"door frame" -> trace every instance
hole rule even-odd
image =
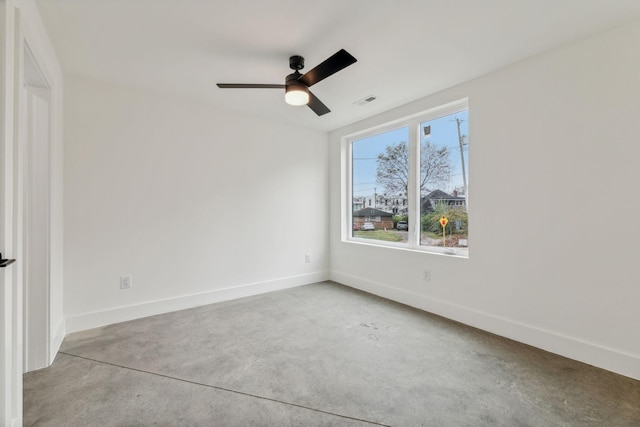
[[[35,0],[0,0],[0,111],[0,200],[0,251],[5,257],[18,259],[11,267],[0,269],[0,411],[0,425],[17,426],[22,425],[23,325],[23,308],[22,247],[20,228],[23,222],[22,213],[16,215],[22,204],[20,186],[21,163],[24,159],[19,142],[24,131],[20,129],[21,111],[24,104],[21,93],[26,79],[24,57],[27,48],[50,88],[49,109],[49,189],[50,195],[48,220],[49,228],[48,263],[49,293],[47,303],[50,308],[46,335],[49,345],[46,357],[48,365],[52,362],[60,347],[65,331],[62,307],[63,277],[63,190],[62,93],[63,73],[40,17]]]

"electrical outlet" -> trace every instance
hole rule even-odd
[[[305,252],[305,261],[306,263],[310,263],[311,261],[311,255],[308,251],[306,254]]]
[[[431,277],[430,270],[424,270],[423,275],[423,280],[426,281],[430,281]]]
[[[132,276],[130,275],[120,276],[120,289],[128,289],[132,287]]]

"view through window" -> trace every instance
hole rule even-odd
[[[468,256],[468,112],[466,105],[453,113],[425,116],[416,120],[408,120],[396,128],[371,134],[363,138],[351,140],[351,237],[356,240],[364,239],[378,243],[413,247],[445,253]]]
[[[393,242],[407,242],[407,230],[398,230],[397,222],[401,219],[406,222],[408,214],[408,192],[409,174],[408,147],[409,127],[404,127],[397,129],[373,135],[363,139],[357,140],[352,143],[352,177],[353,189],[352,220],[353,236],[362,238]]]

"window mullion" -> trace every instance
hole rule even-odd
[[[419,129],[419,121],[412,120],[408,123],[409,131],[409,169],[408,192],[407,196],[408,202],[408,221],[409,225],[408,238],[408,245],[412,247],[418,247],[420,242],[419,235],[419,193],[417,197],[419,185],[419,139],[418,135]]]

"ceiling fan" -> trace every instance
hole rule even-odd
[[[329,113],[330,109],[319,100],[314,94],[309,91],[309,87],[319,82],[356,62],[356,58],[343,49],[341,49],[314,68],[303,75],[299,71],[304,68],[304,57],[296,55],[289,58],[289,67],[295,71],[285,78],[285,84],[251,84],[229,83],[217,83],[218,88],[247,89],[285,89],[285,101],[291,105],[307,105],[319,116]]]

